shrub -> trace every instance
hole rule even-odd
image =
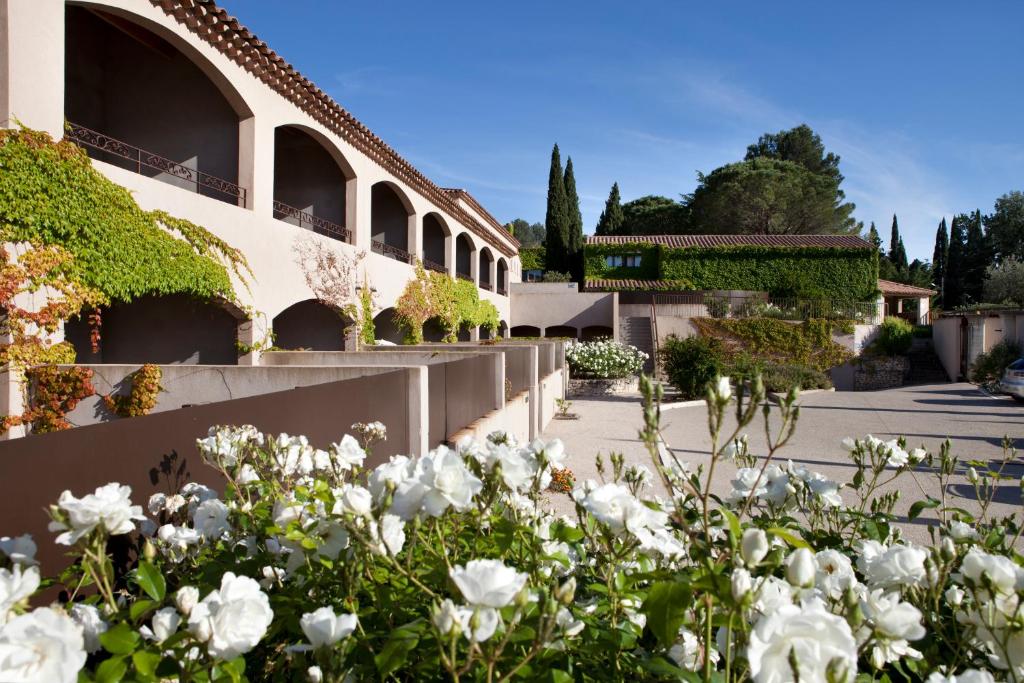
[[[977,517],[943,494],[964,466],[946,446],[937,454],[907,447],[905,439],[844,439],[851,481],[841,483],[786,459],[776,443],[757,458],[745,438],[733,439],[729,395],[712,394],[708,410],[711,451],[707,466],[692,471],[659,441],[658,411],[648,399],[640,434],[650,453],[650,467],[613,457],[601,480],[574,483],[565,467],[568,455],[560,441],[517,444],[504,434],[362,469],[370,439],[384,437],[380,425],[352,425],[363,441],[347,436],[327,450],[317,450],[302,437],[261,433],[251,427],[214,429],[198,443],[203,462],[223,475],[223,495],[192,481],[175,494],[156,493],[144,508],[131,500],[132,489],[112,482],[93,492],[65,491],[50,509],[55,542],[68,550],[68,568],[46,581],[35,559],[35,540],[0,536],[0,680],[11,681],[489,681],[835,681],[979,681],[1016,680],[1024,659],[1019,643],[1020,568],[1015,547],[1021,528],[1020,512],[996,518],[987,512],[1013,453],[976,473]],[[902,538],[896,524],[917,519],[928,508],[932,543],[920,546]],[[555,515],[542,502],[550,485],[570,487],[574,518]],[[760,419],[763,393],[736,405],[736,434]],[[892,490],[915,490],[911,478],[938,495],[898,509]],[[710,494],[713,473],[729,474],[733,489],[721,497]],[[799,418],[794,405],[786,400],[776,410],[784,425]],[[64,588],[74,599],[51,603],[50,597]]]
[[[716,377],[722,374],[723,366],[723,350],[720,342],[714,339],[696,336],[681,339],[673,335],[667,338],[661,350],[662,367],[671,384],[681,393],[684,399],[690,400],[704,398],[708,386]]]
[[[566,283],[571,282],[573,278],[570,273],[554,271],[545,271],[542,276],[542,282],[549,283]]]
[[[980,354],[971,365],[969,373],[970,381],[980,384],[987,384],[1000,380],[1007,366],[1024,355],[1024,348],[1020,343],[1010,340],[1004,340],[994,345],[988,352]]]
[[[846,362],[854,355],[844,346],[835,342],[832,337],[835,331],[844,331],[847,320],[808,319],[801,323],[793,323],[772,318],[748,318],[734,319],[696,318],[691,320],[701,336],[720,340],[726,358],[745,353],[765,362],[809,365],[823,371]]]
[[[782,393],[788,392],[794,386],[802,390],[821,389],[827,389],[832,387],[831,381],[827,374],[811,366],[795,364],[772,364],[765,367],[761,376],[766,390],[771,392]]]
[[[610,340],[598,340],[589,342],[576,342],[567,344],[565,350],[566,359],[569,364],[572,378],[621,378],[638,374],[649,356],[635,347]]]
[[[911,347],[913,343],[914,329],[909,322],[901,318],[890,316],[885,318],[880,326],[879,334],[873,344],[874,349],[883,354],[890,356],[897,356],[905,354]]]

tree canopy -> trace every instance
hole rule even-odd
[[[611,235],[620,234],[624,221],[624,217],[619,188],[616,181],[610,191],[604,210],[599,218],[595,231],[596,235]]]
[[[544,224],[537,222],[531,224],[527,220],[520,218],[516,218],[505,226],[515,238],[520,242],[521,248],[529,248],[541,246],[545,239],[546,233]]]
[[[999,261],[1009,258],[1024,262],[1024,193],[1016,190],[1003,195],[996,200],[993,213],[984,218],[984,224],[988,234],[994,258]]]
[[[663,196],[647,195],[626,203],[622,206],[623,222],[619,234],[634,235],[675,234],[687,232],[687,209],[682,203]]]

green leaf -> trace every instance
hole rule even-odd
[[[492,524],[490,536],[495,539],[495,541],[499,549],[503,552],[507,551],[513,543],[517,526],[512,520],[502,517]]]
[[[131,605],[129,612],[130,617],[134,622],[144,615],[156,605],[154,601],[145,599],[141,599]]]
[[[122,680],[127,671],[127,664],[122,656],[117,656],[104,661],[96,668],[96,679],[97,683],[116,683]]]
[[[381,651],[374,658],[374,662],[382,679],[402,667],[406,661],[410,652],[418,645],[420,637],[424,624],[421,619],[404,625],[394,630]]]
[[[674,582],[659,582],[652,586],[642,607],[642,611],[647,615],[647,626],[663,646],[668,647],[672,645],[678,637],[678,633],[685,620],[686,611],[690,604],[690,590],[686,584]]]
[[[125,655],[134,651],[141,640],[139,634],[126,623],[123,622],[99,635],[100,642],[104,649],[108,652],[115,655]]]
[[[156,678],[156,669],[162,657],[159,654],[152,652],[141,650],[132,653],[132,661],[137,673],[145,677]]]
[[[782,539],[793,548],[805,548],[810,549],[810,545],[805,541],[801,539],[789,531],[780,527],[774,527],[767,529],[767,532],[775,535]]]
[[[940,501],[929,496],[926,500],[919,500],[912,504],[908,513],[908,519],[912,521],[918,517],[924,509],[932,509],[937,507],[940,505]]]
[[[161,572],[153,565],[147,561],[143,561],[139,565],[136,571],[136,581],[141,588],[154,600],[159,602],[164,599],[166,592],[166,582]]]
[[[571,675],[564,671],[556,669],[553,669],[548,672],[548,675],[545,680],[548,683],[572,683],[574,679]]]
[[[724,507],[719,508],[719,510],[726,518],[735,544],[739,542],[742,536],[741,524],[737,516],[731,511]]]

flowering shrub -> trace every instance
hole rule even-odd
[[[598,340],[589,342],[575,342],[567,344],[565,348],[566,359],[570,366],[571,376],[579,378],[620,378],[638,374],[649,356],[635,347],[610,340]]]
[[[987,516],[998,473],[969,472],[983,513],[975,517],[947,503],[943,493],[958,464],[947,443],[937,455],[907,447],[903,440],[846,439],[853,478],[843,485],[778,457],[799,415],[794,390],[769,422],[759,380],[746,396],[721,377],[709,394],[709,424],[715,446],[708,462],[692,470],[658,439],[658,393],[645,378],[644,438],[652,464],[627,466],[620,455],[597,463],[603,480],[576,484],[574,518],[556,516],[542,507],[542,495],[568,457],[560,441],[519,445],[500,433],[417,457],[395,456],[369,471],[362,466],[380,428],[363,424],[364,441],[348,436],[322,451],[300,437],[264,435],[251,427],[215,427],[198,445],[205,461],[225,477],[224,497],[197,482],[133,505],[128,487],[112,483],[80,498],[65,490],[51,510],[57,544],[67,546],[77,560],[55,580],[69,591],[68,603],[29,608],[27,601],[43,585],[32,538],[0,538],[0,680],[62,682],[79,680],[202,681],[279,680],[660,680],[849,681],[866,680],[989,681],[1024,677],[1023,570],[1013,549],[1022,534],[1018,519]],[[912,505],[909,518],[935,509],[934,543],[926,548],[903,540],[893,511],[898,495],[881,489],[921,463],[935,474],[935,495]],[[115,573],[106,545],[115,536],[136,546],[139,560],[127,573]],[[772,449],[756,458],[741,431],[763,415]],[[710,492],[715,469],[734,466],[733,491],[721,501]],[[724,429],[726,412],[735,409],[738,428]]]

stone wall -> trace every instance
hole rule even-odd
[[[580,397],[613,395],[633,393],[639,391],[639,380],[637,376],[617,379],[570,379],[568,383],[568,393],[570,397]]]
[[[909,363],[907,358],[902,356],[895,357],[865,358],[855,365],[853,388],[856,391],[864,391],[884,389],[902,386],[909,371]]]

